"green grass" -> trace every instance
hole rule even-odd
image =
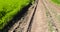
[[[3,29],[4,26],[7,25],[8,22],[13,19],[13,18],[17,13],[21,11],[21,9],[29,4],[30,0],[0,0],[0,29]]]
[[[60,0],[51,0],[51,2],[55,3],[55,4],[60,6]]]
[[[51,0],[54,2],[58,4],[60,4],[60,0]]]

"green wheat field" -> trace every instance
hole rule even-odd
[[[3,29],[4,26],[7,25],[8,22],[13,19],[13,18],[17,13],[21,11],[21,9],[29,4],[30,0],[0,0],[0,29]]]

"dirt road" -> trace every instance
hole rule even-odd
[[[57,15],[55,13],[58,13],[60,12],[60,10],[59,12],[60,8],[57,6],[49,2],[51,0],[39,0],[36,11],[33,21],[32,28],[31,32],[50,32],[48,31],[53,32],[60,32],[60,22],[57,20],[55,16]],[[46,11],[48,11],[48,14],[51,14],[47,16],[49,17],[47,17],[46,16]],[[49,25],[48,21],[49,21],[52,23],[50,23],[51,25],[50,24],[51,27],[49,27]],[[53,10],[52,9],[56,10],[54,11],[56,12],[54,13],[52,12]],[[49,20],[47,21],[46,20],[46,19]],[[52,29],[48,29],[50,28],[51,28]],[[46,18],[50,18],[48,19]]]
[[[57,6],[54,4],[50,2],[50,0],[37,0],[35,1],[35,6],[34,7],[32,7],[32,10],[31,10],[27,13],[27,16],[25,16],[24,20],[22,20],[22,23],[20,23],[21,21],[19,20],[19,22],[15,24],[13,27],[13,29],[11,28],[11,30],[9,30],[9,32],[13,32],[14,30],[15,32],[60,32],[60,23],[59,20],[57,18],[58,15],[60,15],[60,11],[59,10],[60,10],[60,7]],[[36,7],[34,8],[34,7]],[[20,24],[19,23],[20,23]]]
[[[36,11],[34,17],[33,21],[32,26],[31,32],[48,32],[48,22],[46,20],[46,12],[44,11],[46,11],[44,6],[42,0],[39,0],[38,3]]]

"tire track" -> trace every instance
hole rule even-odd
[[[33,21],[34,16],[37,8],[38,2],[40,0],[35,0],[36,6],[34,10],[34,12],[31,19],[28,27],[27,32],[31,32],[31,28]]]
[[[38,3],[38,4],[35,15],[34,16],[33,22],[31,30],[31,32],[48,32],[48,24],[46,20],[46,17],[44,5],[43,6],[42,0],[39,0]]]
[[[50,17],[48,17],[51,21],[52,27],[53,27],[55,32],[59,32],[59,30],[57,26],[57,23],[54,23],[58,20],[55,19],[52,12],[51,13],[51,9],[49,9],[49,7],[45,0],[43,0],[43,4],[44,4],[46,9],[47,9],[48,12],[46,12],[50,14],[48,16]],[[52,30],[52,32],[53,32],[53,31]],[[55,21],[55,20],[56,20],[56,21]]]
[[[24,20],[19,20],[17,24],[16,22],[15,25],[14,25],[12,30],[12,28],[7,32],[28,32],[29,28],[30,30],[30,25],[32,24],[32,20],[34,16],[37,5],[37,1],[35,1],[35,2],[29,9],[27,14],[24,18]],[[28,18],[28,19],[27,20],[27,18]],[[22,22],[21,23],[21,21],[22,21]]]

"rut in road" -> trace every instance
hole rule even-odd
[[[32,22],[32,20],[34,16],[37,5],[37,1],[34,1],[36,2],[32,5],[31,6],[28,10],[26,15],[25,15],[23,20],[18,20],[20,21],[14,24],[14,26],[7,32],[26,32],[30,31],[29,28],[30,30],[30,26]],[[21,21],[22,21],[22,22],[21,23]],[[13,28],[13,29],[12,30],[12,28]]]
[[[37,8],[38,2],[40,0],[35,0],[36,6],[34,10],[34,12],[31,19],[28,27],[27,32],[31,32],[31,28],[33,21],[35,13]]]

